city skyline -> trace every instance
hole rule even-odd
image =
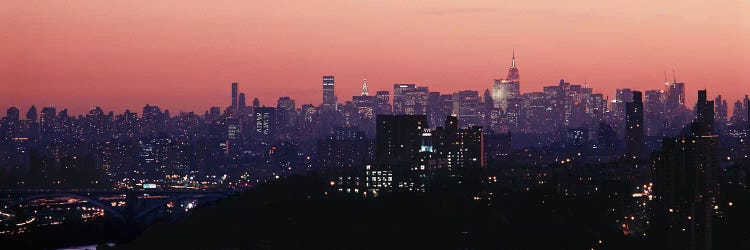
[[[687,84],[687,103],[696,102],[695,90],[707,88],[729,100],[740,100],[747,91],[748,72],[742,70],[747,61],[748,23],[741,10],[747,8],[746,3],[735,1],[720,5],[687,3],[674,6],[668,3],[644,3],[625,5],[592,2],[557,4],[544,1],[512,4],[480,2],[459,5],[440,2],[398,5],[394,3],[310,3],[255,5],[229,2],[224,6],[205,6],[195,3],[108,4],[73,2],[43,5],[25,2],[11,2],[2,20],[11,33],[0,46],[3,68],[0,73],[4,88],[0,106],[17,106],[26,110],[30,105],[66,107],[74,114],[84,113],[98,104],[109,110],[138,109],[147,103],[160,105],[173,111],[202,111],[211,106],[227,106],[224,84],[237,81],[249,97],[258,97],[263,104],[270,105],[278,96],[292,96],[300,103],[320,104],[320,75],[335,75],[338,79],[336,93],[342,101],[361,92],[361,74],[367,74],[370,90],[387,90],[395,83],[413,83],[430,86],[433,91],[450,92],[491,89],[493,80],[504,76],[514,48],[523,76],[522,93],[536,91],[561,79],[575,83],[585,83],[613,99],[615,89],[627,87],[642,91],[661,88],[665,71],[676,69],[677,80]],[[504,25],[499,16],[513,21],[513,25]]]
[[[136,105],[131,108],[129,107],[125,107],[120,110],[116,108],[108,108],[104,105],[96,104],[85,110],[77,110],[68,108],[65,104],[59,105],[52,104],[46,105],[29,104],[28,106],[12,105],[6,107],[15,107],[21,109],[28,109],[32,107],[37,107],[41,108],[46,107],[52,107],[59,108],[62,110],[67,110],[70,115],[80,115],[85,114],[96,108],[102,108],[108,111],[122,112],[129,110],[132,112],[136,112],[144,106],[151,105],[159,106],[167,110],[171,110],[169,106],[165,106],[155,102],[153,103],[145,103],[140,106]],[[198,108],[197,110],[176,110],[178,114],[184,112],[192,112],[199,113],[204,111],[208,111],[211,107],[215,107],[226,108],[234,106],[239,103],[238,95],[244,99],[246,92],[240,87],[241,85],[237,82],[231,82],[232,86],[232,91],[228,96],[231,98],[229,102],[223,101],[227,104],[219,104],[207,106],[202,109]],[[599,93],[601,94],[610,101],[617,99],[617,94],[610,96],[591,85],[586,82],[581,83],[573,82],[573,84],[579,84],[593,89],[594,93]],[[262,101],[260,106],[267,106],[271,107],[275,106],[277,100],[281,98],[289,97],[295,100],[296,96],[283,95],[279,95],[274,99],[269,99],[263,103]],[[644,90],[642,89],[633,89],[630,87],[622,87],[616,86],[617,91],[624,89],[630,91],[642,91],[640,92],[656,90],[666,94],[667,87],[661,88],[663,89],[653,88]],[[332,99],[335,103],[342,104],[349,101],[353,101],[353,98],[339,98],[339,95],[331,91],[328,95],[333,95]],[[672,79],[668,78],[667,72],[664,72],[665,82],[664,84],[671,84],[676,82],[685,84],[683,81],[677,81],[676,74],[673,70],[672,75]],[[482,92],[481,89],[471,89],[465,88],[463,89],[456,89],[452,91],[444,92],[439,90],[429,89],[432,91],[443,93],[451,93],[456,94],[462,91],[477,91]],[[684,103],[688,104],[691,99],[691,95],[697,97],[697,95],[692,93],[689,84],[686,84],[685,89],[686,90]],[[720,94],[716,94],[713,96],[720,96],[732,103],[735,101],[743,101],[747,94],[740,93],[738,99],[734,100],[729,99],[725,96]],[[514,51],[509,69],[517,74],[518,74],[518,68],[515,64],[515,53]],[[536,90],[521,91],[520,93],[524,94],[536,92],[541,92],[545,86],[553,86],[554,84],[544,85]],[[314,102],[316,101],[311,101],[311,103],[301,103],[295,108],[298,108],[305,104],[311,104],[316,106],[320,106],[324,104],[324,101]],[[429,84],[409,83],[400,82],[402,83],[395,83],[392,85],[412,84],[422,85],[429,88]],[[510,74],[506,77],[497,77],[492,81],[499,82],[508,79],[507,77],[511,77]],[[376,89],[376,91],[382,90],[392,92],[393,88]],[[327,76],[332,79],[335,75],[323,75],[324,83]],[[730,109],[726,112],[729,116],[733,115],[732,110]],[[485,89],[485,90],[493,91],[493,86]],[[366,83],[367,77],[359,78]],[[697,88],[696,90],[705,90],[708,88]],[[250,95],[250,98],[257,98],[259,97]],[[620,101],[628,102],[631,100],[628,99]],[[520,84],[520,88],[523,89],[524,84]],[[362,95],[362,89],[360,89],[359,95]],[[358,96],[357,94],[353,94],[352,97]],[[341,87],[340,81],[337,86]],[[689,104],[684,106],[690,108]],[[608,108],[612,109],[615,107],[610,107]],[[325,95],[323,92],[324,98],[325,100]],[[326,90],[320,90],[324,92]],[[226,99],[226,96],[222,98]],[[361,88],[361,83],[359,83]]]
[[[0,112],[0,247],[12,249],[657,249],[750,249],[750,70],[750,0],[700,1],[622,1],[574,0],[491,1],[300,0],[257,1],[135,0],[119,2],[82,0],[52,1],[6,0],[0,7]]]

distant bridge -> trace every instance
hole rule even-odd
[[[49,199],[69,197],[89,203],[104,210],[106,216],[128,223],[134,223],[149,222],[149,216],[154,212],[166,208],[168,204],[185,200],[194,200],[198,202],[196,206],[203,204],[211,203],[226,198],[234,193],[234,191],[193,190],[96,190],[84,189],[86,190],[0,190],[0,197],[7,198],[6,204],[3,204],[3,210],[13,210],[30,202],[43,199]],[[111,206],[112,196],[119,196],[124,197],[117,201],[125,201],[125,207]],[[102,200],[106,198],[110,200]]]

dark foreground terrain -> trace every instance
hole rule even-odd
[[[156,224],[132,242],[118,245],[118,248],[135,249],[157,248],[180,249],[434,249],[587,249],[601,247],[607,249],[631,249],[643,241],[625,237],[615,224],[613,214],[607,212],[611,206],[603,197],[590,197],[586,199],[556,199],[533,193],[495,200],[475,200],[460,194],[448,192],[438,192],[422,194],[391,194],[376,198],[355,198],[328,193],[324,181],[311,177],[292,177],[282,182],[268,184],[210,207],[198,209],[189,217],[171,224]]]
[[[614,183],[600,193],[582,197],[559,196],[550,191],[511,192],[502,188],[489,188],[479,194],[456,187],[445,188],[426,193],[389,193],[377,198],[346,195],[333,192],[325,179],[311,176],[295,176],[265,184],[212,205],[198,208],[189,216],[173,222],[159,222],[146,229],[129,225],[101,224],[71,225],[28,234],[22,239],[4,242],[2,249],[53,248],[100,243],[99,249],[110,248],[103,243],[116,242],[115,249],[593,249],[660,249],[659,240],[624,234],[616,220],[623,217],[620,211],[624,199],[616,198],[610,194],[627,191],[627,186]],[[736,214],[728,221],[715,224],[715,249],[750,249],[750,230],[746,227],[749,217]],[[736,204],[747,204],[748,198],[738,200]]]

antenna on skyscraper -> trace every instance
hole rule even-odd
[[[364,96],[368,96],[369,93],[367,85],[367,81],[366,74],[363,74],[363,82],[361,95]]]
[[[678,82],[676,80],[676,75],[674,67],[673,68],[673,83],[674,83]]]
[[[511,68],[515,68],[515,51],[513,47],[512,54],[512,64]]]

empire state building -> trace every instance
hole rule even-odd
[[[513,51],[511,66],[505,79],[495,79],[493,86],[492,95],[495,107],[503,110],[507,110],[507,100],[510,99],[520,97],[520,77],[518,69],[516,67],[515,58],[515,54]]]

